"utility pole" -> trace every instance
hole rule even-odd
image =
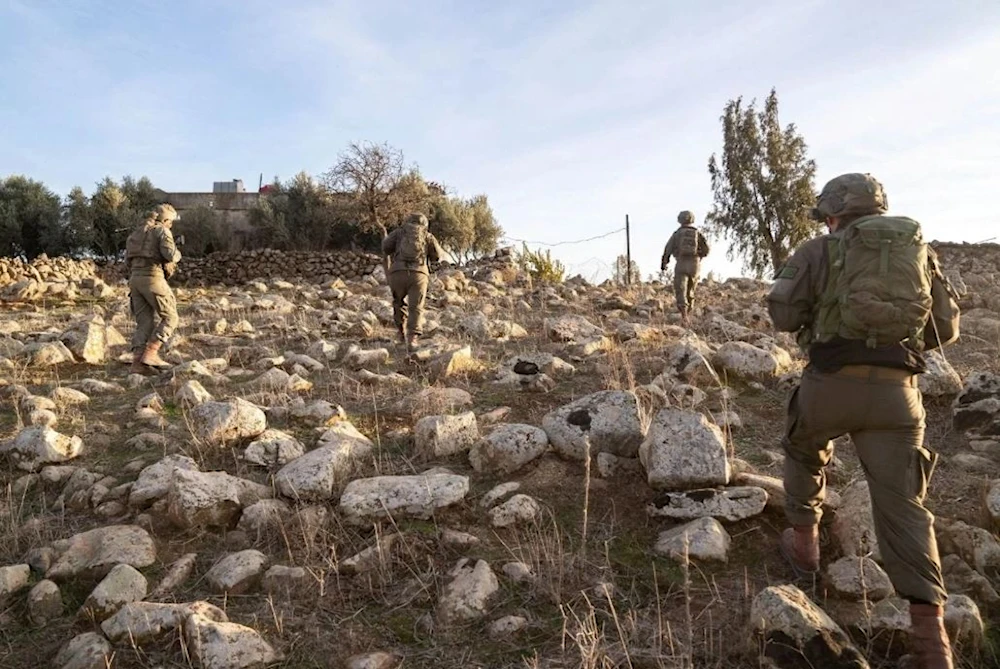
[[[625,218],[626,244],[626,259],[627,263],[626,270],[626,285],[630,287],[631,285],[631,264],[630,241],[630,228],[629,217],[627,213]]]

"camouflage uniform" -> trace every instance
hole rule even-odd
[[[181,256],[176,247],[170,228],[177,216],[175,210],[169,205],[160,205],[149,215],[144,223],[131,234],[126,243],[126,264],[129,270],[130,304],[136,325],[131,344],[134,355],[134,371],[142,371],[139,362],[145,365],[163,366],[157,354],[161,345],[169,340],[179,322],[174,295],[167,282]],[[159,320],[155,323],[154,314]]]
[[[387,235],[382,243],[382,253],[391,259],[387,278],[393,298],[394,322],[400,337],[412,344],[422,333],[424,319],[425,301],[429,277],[428,263],[436,263],[442,260],[444,253],[436,239],[430,232],[426,232],[426,257],[417,263],[408,263],[398,256],[397,248],[403,228],[397,228]],[[426,216],[419,214],[411,214],[406,222],[416,222],[426,230],[428,223]]]
[[[919,644],[921,631],[937,645],[922,667],[951,667],[947,637],[935,622],[918,629],[920,616],[940,618],[940,608],[946,598],[932,516],[923,504],[937,456],[924,446],[925,414],[916,378],[927,369],[922,351],[906,342],[871,349],[864,341],[835,337],[830,341],[810,341],[828,272],[828,238],[844,232],[860,215],[883,214],[887,206],[881,185],[869,175],[847,174],[833,180],[823,189],[813,216],[821,220],[837,218],[836,231],[802,244],[778,274],[767,298],[770,315],[778,330],[800,333],[800,342],[808,348],[809,363],[789,400],[785,438],[784,486],[787,494],[786,514],[793,528],[782,536],[782,548],[798,571],[814,572],[819,566],[818,528],[826,487],[825,468],[834,454],[830,440],[849,433],[863,467],[870,490],[876,534],[884,566],[898,593],[913,602],[914,640]],[[958,335],[958,308],[949,285],[939,269],[934,251],[930,249],[932,312],[923,334],[925,351],[954,342]]]
[[[677,308],[682,317],[686,318],[692,307],[696,286],[699,280],[700,260],[709,254],[709,246],[704,235],[695,229],[697,236],[697,251],[693,254],[683,252],[680,248],[681,235],[687,234],[685,229],[693,229],[694,217],[690,211],[682,211],[678,216],[678,221],[682,227],[675,231],[666,244],[661,261],[661,271],[665,271],[672,256],[677,257],[673,283]]]

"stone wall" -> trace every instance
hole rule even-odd
[[[960,295],[960,304],[964,309],[981,308],[1000,310],[1000,244],[973,244],[942,242],[932,242],[933,246],[937,252],[942,269]]]
[[[368,253],[351,251],[312,252],[307,251],[291,252],[264,249],[251,251],[214,253],[199,259],[183,259],[173,282],[187,285],[240,284],[256,278],[270,279],[275,278],[313,283],[321,283],[337,278],[348,280],[357,279],[372,274],[381,264],[380,256]]]
[[[93,260],[76,260],[64,257],[50,258],[43,254],[29,262],[16,258],[0,257],[0,302],[26,302],[56,297],[73,298],[83,295],[98,297],[104,297],[110,294],[111,290],[102,279],[103,271]]]

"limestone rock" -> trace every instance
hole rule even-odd
[[[25,564],[15,565],[0,567],[0,605],[14,595],[28,587],[30,582],[31,570],[29,565]]]
[[[678,492],[670,492],[659,495],[646,509],[651,517],[663,517],[681,520],[689,520],[708,516],[733,522],[756,516],[763,512],[768,498],[767,492],[758,487],[734,487],[719,489],[701,489]]]
[[[927,371],[918,376],[919,389],[923,395],[930,397],[954,396],[959,394],[963,388],[961,377],[939,351],[934,350],[925,353],[924,356],[927,363]]]
[[[194,460],[187,456],[181,455],[168,455],[159,461],[144,468],[130,489],[128,503],[131,508],[142,508],[167,495],[170,489],[173,476],[175,470],[198,471],[198,467]]]
[[[209,445],[224,446],[246,439],[256,437],[266,430],[266,417],[261,409],[244,400],[238,398],[222,402],[205,402],[196,407],[188,414],[195,436],[201,441]]]
[[[479,431],[476,416],[472,411],[456,415],[428,416],[418,420],[414,428],[416,452],[426,458],[447,457],[469,449],[479,438]]]
[[[53,660],[53,669],[106,669],[112,665],[113,649],[105,638],[96,632],[86,632],[71,639],[59,652]]]
[[[659,554],[683,561],[685,554],[690,558],[699,560],[727,562],[731,539],[729,534],[718,521],[710,517],[704,517],[660,533],[654,550]]]
[[[274,663],[283,658],[260,635],[256,630],[246,626],[228,622],[219,622],[195,613],[187,616],[183,625],[187,648],[195,662],[203,669],[253,669]]]
[[[183,529],[195,527],[232,527],[236,521],[241,509],[237,479],[225,472],[203,472],[175,469],[167,496],[167,513],[172,523]]]
[[[634,457],[644,437],[638,409],[638,399],[633,392],[611,390],[599,392],[584,397],[549,413],[543,418],[542,425],[555,451],[563,457],[579,460],[585,459],[586,441],[589,438],[591,458],[601,451],[624,457]]]
[[[82,440],[78,436],[69,437],[61,434],[46,425],[39,425],[24,428],[12,439],[4,443],[0,443],[0,454],[5,453],[15,462],[18,468],[33,472],[45,464],[65,462],[73,459],[81,453],[83,447]]]
[[[350,481],[340,498],[339,508],[349,523],[361,524],[388,517],[402,517],[429,518],[436,510],[456,503],[464,499],[469,489],[469,481],[467,477],[451,474],[438,473],[406,476],[384,476]]]
[[[470,463],[477,472],[507,474],[515,471],[543,454],[548,448],[548,437],[544,431],[534,426],[517,424],[503,424],[496,427],[473,446],[469,454]]]
[[[279,430],[267,429],[246,447],[243,457],[247,462],[264,467],[283,466],[303,455],[305,450],[302,444],[294,437]]]
[[[29,591],[27,599],[28,616],[32,624],[40,627],[62,616],[63,610],[63,601],[61,592],[58,585],[52,581],[47,579],[39,582]]]
[[[118,525],[98,528],[75,535],[68,540],[67,545],[56,561],[46,573],[46,578],[58,581],[76,577],[87,578],[100,578],[106,576],[116,565],[126,564],[139,569],[153,565],[156,559],[155,543],[146,530],[134,525]]]
[[[839,559],[827,567],[827,582],[832,590],[842,597],[853,600],[860,600],[877,601],[890,596],[894,593],[892,584],[884,570],[873,560],[867,557],[848,556]]]
[[[329,500],[334,494],[334,490],[374,451],[374,444],[351,424],[347,422],[340,422],[327,430],[320,438],[318,447],[285,465],[275,476],[275,483],[281,494],[296,499],[315,501]]]
[[[232,595],[240,594],[250,591],[258,585],[268,564],[268,557],[259,551],[250,549],[227,555],[217,562],[205,575],[205,579],[209,586],[217,592]]]
[[[869,669],[869,664],[838,625],[800,590],[791,584],[765,588],[755,597],[751,606],[750,627],[763,643],[763,655],[778,667],[820,666],[832,669]]]
[[[500,528],[506,527],[535,520],[539,516],[541,509],[538,503],[533,497],[522,494],[517,494],[501,504],[490,509],[489,515],[492,526]]]
[[[719,428],[710,422],[701,413],[671,408],[664,408],[658,412],[645,439],[639,449],[639,457],[646,470],[649,484],[653,489],[668,490],[683,490],[701,487],[729,484],[730,469],[724,436]]]
[[[473,566],[463,559],[451,573],[452,579],[446,586],[438,604],[439,618],[446,624],[450,623],[468,621],[483,617],[487,612],[489,601],[499,590],[499,581],[487,562],[479,559]]]
[[[80,612],[80,616],[100,622],[111,616],[123,606],[132,602],[141,601],[146,597],[148,584],[146,578],[136,569],[126,564],[119,564],[113,568],[92,592],[83,605]]]

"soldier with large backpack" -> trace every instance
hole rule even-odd
[[[382,243],[382,253],[390,258],[388,280],[393,299],[394,320],[399,340],[412,350],[422,333],[425,300],[429,276],[429,263],[441,262],[444,253],[434,236],[428,230],[428,219],[422,214],[414,213],[409,215],[404,223],[386,236]]]
[[[705,237],[694,225],[694,217],[691,211],[681,211],[677,219],[681,227],[676,230],[666,244],[661,261],[661,271],[666,271],[671,256],[675,256],[677,260],[673,281],[677,308],[683,322],[687,323],[693,304],[695,289],[698,282],[701,259],[709,254],[709,246]]]
[[[175,297],[167,282],[174,272],[181,257],[171,232],[172,223],[179,218],[175,208],[168,204],[160,204],[148,213],[144,222],[132,232],[126,241],[125,263],[129,271],[130,305],[136,324],[132,340],[133,360],[130,373],[147,373],[153,368],[163,368],[171,366],[158,355],[163,344],[169,340],[178,323]],[[154,325],[154,315],[158,317],[158,323]]]
[[[920,669],[952,669],[952,653],[943,622],[943,606],[947,598],[933,526],[934,518],[923,504],[937,456],[924,445],[925,415],[917,379],[927,369],[924,352],[950,344],[958,337],[959,313],[952,289],[940,271],[935,254],[922,237],[918,222],[902,216],[886,216],[887,202],[882,185],[869,174],[849,173],[837,177],[824,186],[813,212],[814,219],[826,223],[830,233],[802,244],[778,274],[768,296],[769,313],[778,330],[798,333],[799,342],[808,352],[809,362],[789,400],[784,446],[784,485],[786,493],[786,515],[792,527],[780,536],[780,550],[799,577],[816,576],[820,567],[819,525],[826,488],[825,468],[833,456],[832,438],[850,434],[869,486],[877,541],[883,564],[898,594],[910,601],[911,644]]]

